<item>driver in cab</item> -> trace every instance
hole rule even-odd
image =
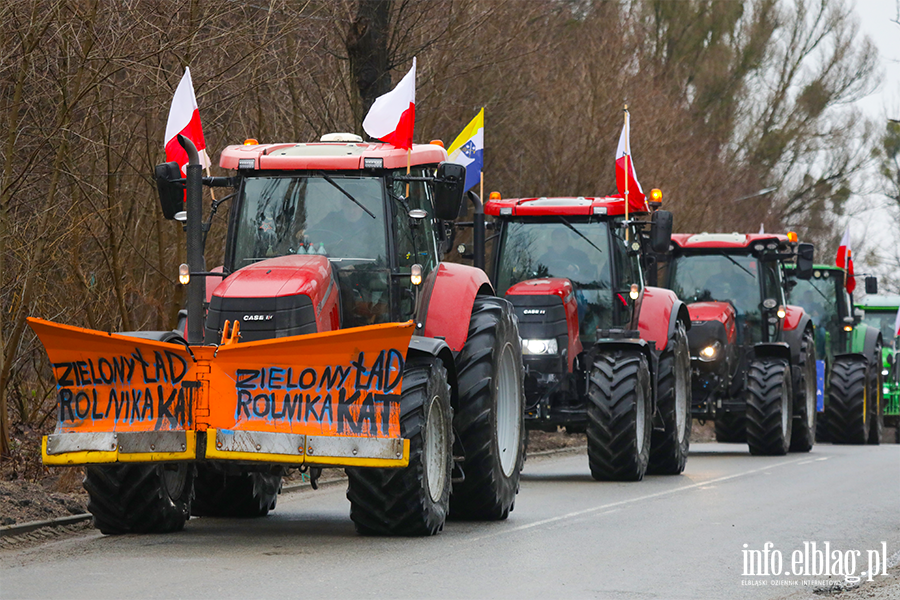
[[[551,232],[550,245],[546,252],[538,259],[538,268],[543,267],[548,271],[546,276],[553,277],[568,278],[574,283],[587,283],[593,281],[596,269],[586,253],[572,245],[570,239],[571,233],[565,229],[557,228]]]

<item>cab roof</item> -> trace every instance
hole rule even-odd
[[[863,296],[860,301],[855,303],[855,305],[864,309],[878,309],[895,310],[900,308],[900,295],[873,295],[869,296]]]
[[[776,242],[780,244],[789,242],[788,236],[780,234],[766,234],[710,233],[705,232],[698,234],[672,234],[672,242],[683,249],[740,249],[749,248],[757,242]]]
[[[616,216],[625,214],[625,203],[624,198],[615,196],[599,197],[550,197],[528,198],[515,198],[487,201],[484,206],[485,214],[496,216],[543,216],[566,215],[601,215]],[[646,213],[646,210],[629,210],[629,214],[637,214]]]
[[[357,170],[383,168],[388,169],[405,168],[408,163],[413,166],[437,164],[447,160],[448,156],[444,148],[433,144],[414,144],[409,154],[406,150],[388,144],[371,142],[313,142],[309,143],[281,143],[250,145],[234,145],[226,147],[221,153],[220,166],[225,169],[284,170]]]

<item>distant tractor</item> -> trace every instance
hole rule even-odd
[[[884,418],[882,360],[883,339],[880,329],[862,322],[852,311],[853,301],[845,286],[846,271],[833,265],[815,265],[811,278],[805,279],[791,277],[790,296],[792,302],[804,307],[815,323],[817,353],[822,358],[825,389],[819,408],[824,427],[820,428],[819,440],[840,444],[879,444],[882,437]],[[877,289],[875,278],[866,278],[866,288],[874,293]]]
[[[810,276],[813,247],[808,244],[798,244],[784,235],[756,234],[673,234],[670,251],[660,270],[661,281],[688,305],[692,326],[688,334],[692,369],[692,417],[714,421],[717,441],[731,443],[747,443],[752,455],[782,455],[790,451],[808,452],[814,444],[816,428],[816,353],[813,322],[801,307],[789,306],[785,298],[783,264],[802,263],[799,275]]]
[[[900,366],[897,361],[900,348],[900,338],[897,334],[896,325],[897,314],[900,309],[900,295],[864,296],[856,306],[864,311],[862,322],[881,331],[883,342],[883,363],[882,367],[884,408],[884,425],[895,428],[895,441],[900,444]]]
[[[493,279],[496,291],[514,305],[523,341],[525,367],[526,429],[554,431],[562,425],[570,432],[586,432],[590,472],[596,480],[641,480],[645,473],[676,474],[683,472],[688,455],[690,432],[689,396],[690,384],[687,332],[691,325],[685,306],[670,291],[644,285],[645,260],[651,249],[667,249],[672,228],[672,213],[639,211],[626,221],[624,200],[613,197],[493,198],[485,204],[485,213],[495,218],[494,227],[499,238],[494,250]]]
[[[333,134],[316,143],[258,144],[254,141],[223,149],[220,165],[231,177],[202,178],[194,145],[181,139],[192,160],[184,180],[175,162],[157,166],[156,175],[164,216],[186,221],[188,260],[179,273],[188,287],[187,312],[177,331],[110,334],[31,319],[47,351],[59,386],[57,429],[44,440],[43,458],[46,465],[86,465],[86,485],[96,526],[106,534],[181,530],[190,514],[258,518],[273,509],[285,470],[298,467],[315,482],[324,467],[346,467],[351,520],[362,534],[418,536],[440,532],[448,515],[475,520],[503,520],[513,508],[524,458],[523,362],[516,317],[509,302],[496,296],[483,270],[441,261],[462,201],[465,167],[449,163],[441,145],[414,145],[410,152],[347,134]],[[202,223],[201,184],[231,189],[212,209],[231,200],[223,267],[207,272],[202,249],[210,223]]]

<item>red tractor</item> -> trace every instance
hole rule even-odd
[[[189,279],[186,319],[176,331],[113,335],[32,320],[49,354],[59,385],[59,419],[56,432],[45,440],[44,464],[87,465],[85,482],[95,523],[105,533],[154,532],[181,530],[189,515],[260,517],[273,508],[284,472],[298,467],[315,481],[323,467],[346,467],[352,520],[360,534],[429,536],[441,530],[448,515],[473,520],[505,519],[513,507],[524,457],[523,370],[516,318],[509,301],[496,297],[486,274],[480,269],[441,261],[462,201],[465,168],[449,163],[441,145],[414,145],[410,152],[340,133],[319,143],[249,144],[225,148],[219,165],[233,174],[226,178],[202,178],[193,144],[181,140],[192,159],[185,181],[175,163],[159,164],[155,174],[165,217],[186,220],[188,263],[181,268],[182,283]],[[231,194],[213,203],[211,215],[222,202],[231,201],[223,267],[206,271],[202,248],[210,223],[202,221],[201,184],[231,188]]]
[[[563,425],[569,432],[586,432],[591,475],[598,480],[641,480],[645,473],[676,474],[683,472],[688,454],[690,429],[690,371],[687,332],[691,325],[686,307],[671,291],[643,285],[648,251],[668,248],[672,224],[671,213],[663,211],[631,213],[644,220],[625,219],[624,199],[611,197],[490,199],[483,210],[494,217],[499,240],[494,252],[493,277],[496,290],[514,305],[519,324],[525,363],[526,429],[554,430]]]
[[[668,258],[660,272],[665,285],[687,302],[693,325],[688,336],[693,370],[692,413],[694,418],[714,421],[717,441],[732,443],[748,443],[751,454],[782,455],[789,451],[809,451],[814,444],[816,427],[816,353],[813,323],[801,307],[787,305],[785,298],[786,279],[782,269],[785,264],[795,265],[796,277],[808,279],[812,271],[812,244],[796,244],[796,238],[771,234],[702,234],[674,234]]]

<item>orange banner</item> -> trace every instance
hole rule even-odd
[[[399,400],[405,359],[414,323],[376,325],[339,331],[223,346],[185,346],[106,333],[29,318],[29,323],[41,340],[49,356],[58,385],[57,432],[194,430],[217,429],[370,437],[400,437]]]

